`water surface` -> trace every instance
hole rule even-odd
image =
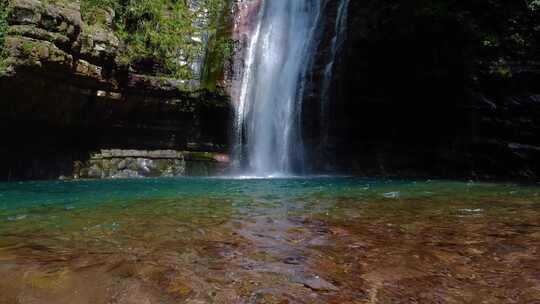
[[[193,178],[32,182],[0,184],[0,303],[446,303],[535,303],[540,297],[540,187],[509,184],[468,183],[445,181],[416,181],[319,177],[283,179],[205,179]]]

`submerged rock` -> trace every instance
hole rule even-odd
[[[299,282],[303,284],[307,287],[313,290],[318,291],[338,291],[339,289],[334,285],[316,275],[317,276],[306,277],[308,278],[302,278],[302,279],[297,282]]]

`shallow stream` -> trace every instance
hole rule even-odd
[[[281,179],[239,179],[193,178],[29,182],[0,184],[0,303],[317,303],[537,303],[540,299],[540,187],[509,184],[468,183],[464,182],[387,180],[340,177],[314,177]]]

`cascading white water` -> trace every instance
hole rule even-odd
[[[256,26],[251,33],[244,60],[244,69],[240,89],[236,97],[235,147],[234,156],[238,165],[244,168],[244,174],[260,176],[285,175],[291,174],[294,167],[302,167],[303,147],[300,131],[301,100],[303,96],[303,84],[309,64],[316,51],[316,35],[317,25],[320,19],[321,0],[263,0],[257,17]]]

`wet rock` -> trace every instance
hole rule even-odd
[[[147,177],[197,175],[210,175],[217,174],[226,167],[227,163],[219,157],[224,154],[170,150],[130,150],[112,149],[110,150],[102,150],[98,153],[91,154],[91,159],[87,163],[77,162],[77,167],[76,176],[83,178],[110,178]]]
[[[393,192],[388,192],[383,194],[383,197],[390,199],[399,199],[400,197],[400,192],[395,191]]]
[[[306,257],[298,256],[294,256],[292,257],[288,257],[283,260],[284,263],[286,264],[295,265],[299,265],[305,262],[307,259]]]
[[[55,33],[60,33],[70,38],[73,42],[80,32],[82,23],[80,12],[80,6],[78,2],[69,2],[47,3],[36,0],[12,0],[9,7],[11,12],[9,16],[9,21],[11,25],[32,25],[41,29]]]
[[[103,71],[101,67],[99,66],[94,65],[84,60],[78,60],[75,64],[75,72],[77,75],[85,77],[94,79],[99,82],[106,82],[106,81],[103,77]]]
[[[70,274],[69,270],[65,269],[61,269],[56,271],[50,272],[30,272],[26,278],[29,284],[34,288],[50,291],[54,291],[66,286],[70,278]]]
[[[515,35],[514,28],[521,28],[520,36],[525,37],[535,30],[515,24],[538,23],[538,16],[529,13],[527,6],[514,6],[509,2],[499,1],[499,6],[485,7],[464,4],[455,10],[444,10],[438,15],[420,14],[410,18],[401,18],[413,11],[422,11],[434,3],[416,3],[408,6],[395,3],[386,5],[379,2],[349,1],[347,38],[335,63],[334,93],[326,119],[331,125],[328,143],[321,140],[320,119],[320,102],[316,100],[304,110],[306,116],[304,133],[320,146],[320,162],[314,161],[314,166],[321,170],[329,170],[324,166],[333,162],[338,169],[330,170],[357,173],[364,176],[436,177],[510,180],[515,178],[536,181],[540,173],[540,132],[537,118],[540,112],[540,106],[538,102],[540,71],[538,51],[540,41],[536,38],[521,46],[519,56],[514,50],[494,47],[495,58],[490,52],[473,52],[463,53],[458,50],[477,48],[482,38],[463,40],[457,37],[472,37],[480,32],[491,32],[493,24],[485,24],[476,29],[454,26],[458,23],[481,24],[484,19],[503,11],[508,16],[522,15],[527,16],[516,21],[512,18],[502,18],[499,22],[513,26],[502,26],[501,37]],[[425,41],[446,60],[438,60],[423,52]],[[321,58],[327,58],[330,36],[320,42],[326,52],[319,52]],[[397,56],[389,56],[389,46],[403,49]],[[451,57],[465,64],[457,71]],[[325,65],[321,63],[315,72],[323,76]],[[481,63],[474,69],[464,68],[469,64]],[[474,84],[462,80],[464,76],[475,80]],[[388,10],[393,4],[392,13],[374,14]],[[460,18],[459,11],[466,12],[467,17]],[[387,33],[399,31],[399,38]],[[380,126],[375,130],[369,129],[373,125]],[[341,1],[331,1],[334,7]],[[406,44],[411,39],[419,43]],[[357,130],[350,134],[342,130]],[[432,31],[419,30],[427,28]]]
[[[128,163],[126,159],[122,159],[120,160],[119,160],[117,165],[117,169],[121,171],[127,169],[128,167]]]
[[[114,294],[112,296],[113,301],[111,301],[112,303],[125,304],[148,304],[155,303],[156,299],[143,288],[140,283],[133,280],[126,280],[119,286],[117,290],[114,290]]]
[[[338,287],[320,277],[316,275],[314,276],[307,277],[305,278],[301,278],[298,282],[303,284],[305,286],[315,291],[338,291],[339,289]]]
[[[83,169],[81,172],[81,177],[84,178],[102,178],[103,172],[103,170],[96,164],[92,165],[92,166],[85,170]]]
[[[61,176],[72,176],[88,178],[108,177],[117,174],[114,162],[102,162],[97,168],[89,158],[90,152],[106,147],[136,148],[158,150],[185,150],[195,144],[202,151],[224,152],[228,141],[227,128],[229,117],[228,98],[221,92],[208,90],[199,85],[199,79],[177,79],[162,77],[163,68],[150,71],[134,69],[135,64],[123,62],[119,57],[126,57],[114,27],[114,10],[98,8],[82,18],[78,1],[13,0],[9,2],[8,26],[5,37],[6,60],[2,59],[0,74],[1,103],[4,107],[0,128],[18,128],[29,132],[23,148],[16,135],[6,146],[20,147],[8,150],[0,167],[0,179],[51,178]],[[131,155],[135,158],[161,159],[153,162],[140,161],[136,166],[126,165],[124,169],[130,170],[117,176],[132,176],[133,172],[146,176],[166,175],[173,176],[196,172],[210,174],[220,167],[200,159],[188,169],[181,155]],[[228,159],[223,155],[211,161],[227,163]],[[21,151],[39,151],[31,156],[22,156]],[[44,141],[58,145],[42,150]],[[50,142],[43,135],[54,137]],[[73,165],[78,162],[86,166]],[[26,162],[30,158],[34,161]]]
[[[120,44],[120,40],[114,33],[108,22],[102,24],[98,23],[91,26],[84,26],[79,42],[80,46],[80,54],[84,57],[94,61],[94,62],[107,63],[113,62],[116,58]],[[112,19],[108,12],[104,10],[99,10],[108,16],[103,18],[106,20]]]
[[[163,95],[179,93],[183,91],[191,91],[197,89],[197,83],[192,81],[147,75],[137,74],[130,74],[127,84],[128,88],[138,90],[142,90],[155,93],[156,94],[163,94]]]
[[[43,9],[40,1],[36,0],[18,0],[10,2],[10,8],[11,12],[9,18],[9,22],[16,24],[32,24],[37,25],[41,18],[41,13]]]
[[[248,302],[248,303],[259,304],[288,304],[289,300],[285,297],[280,295],[274,294],[268,291],[259,291],[254,293],[253,293]]]
[[[43,40],[51,42],[60,48],[64,50],[68,50],[70,46],[70,39],[66,36],[61,34],[48,31],[34,26],[28,25],[13,25],[8,28],[7,34],[13,36],[23,36],[39,40]]]
[[[169,287],[167,288],[167,292],[174,295],[175,296],[181,297],[185,297],[191,294],[193,291],[183,280],[179,279],[177,279],[169,284]]]
[[[38,68],[47,67],[58,72],[66,72],[71,70],[73,66],[73,56],[61,50],[51,42],[24,37],[18,36],[7,36],[5,43],[5,48],[10,56],[9,60],[15,65],[29,67]]]

